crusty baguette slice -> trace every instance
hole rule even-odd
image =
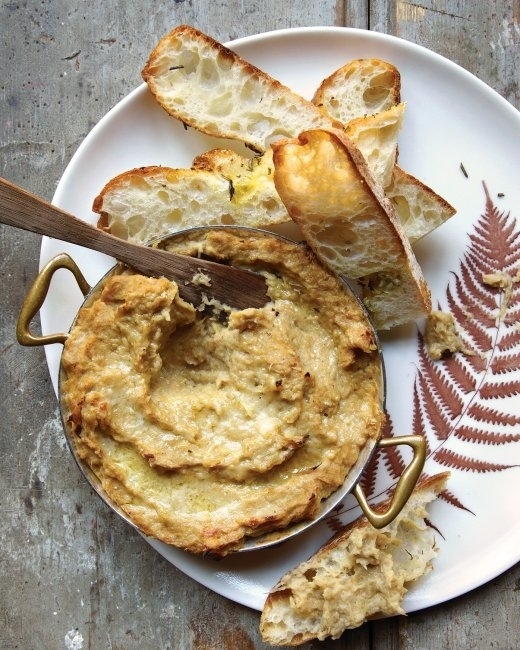
[[[317,107],[207,35],[190,26],[180,25],[160,40],[152,52],[142,72],[142,76],[160,105],[171,115],[209,135],[241,140],[255,151],[263,152],[272,140],[295,135],[304,129],[338,125],[332,118]]]
[[[402,601],[411,583],[432,570],[432,561],[438,552],[434,530],[426,521],[427,507],[445,488],[450,473],[442,473],[423,480],[416,486],[409,500],[395,520],[385,528],[377,530],[363,517],[349,525],[335,536],[312,557],[284,575],[268,595],[261,615],[260,629],[264,642],[278,646],[296,646],[312,639],[339,638],[344,630],[358,627],[369,618],[403,614]],[[389,504],[382,504],[383,511]]]
[[[164,167],[148,167],[131,170],[117,176],[108,182],[93,202],[93,211],[99,214],[98,226],[123,239],[144,243],[163,235],[190,227],[212,225],[227,225],[234,224],[253,227],[268,227],[288,220],[287,212],[277,195],[271,178],[274,172],[272,164],[270,171],[267,166],[258,173],[257,166],[242,168],[240,175],[225,175],[202,169],[175,169]]]
[[[393,169],[390,185],[385,186],[385,193],[392,203],[410,242],[414,243],[434,230],[454,215],[456,211],[452,205],[432,189],[410,174],[406,172],[396,164]]]
[[[346,124],[353,119],[387,110],[396,105],[400,102],[401,79],[399,71],[391,63],[375,58],[367,58],[350,61],[323,80],[313,97],[312,102],[326,111],[330,116],[344,124]]]
[[[376,329],[387,329],[428,314],[431,309],[431,299],[429,289],[409,243],[390,202],[384,195],[384,191],[374,180],[362,155],[345,134],[339,131],[314,130],[300,134],[299,138],[273,144],[275,171],[274,178],[275,186],[291,217],[300,227],[307,241],[320,259],[339,275],[355,279],[370,277],[370,283],[365,283],[363,299],[372,316]],[[379,273],[382,282],[376,282]]]

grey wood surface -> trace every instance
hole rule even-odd
[[[23,297],[37,271],[40,237],[0,226],[1,309],[0,384],[2,411],[0,422],[0,649],[198,649],[262,649],[257,612],[233,603],[194,582],[155,553],[141,538],[106,509],[83,481],[66,447],[42,348],[20,348],[15,341],[15,323]],[[520,108],[520,2],[452,0],[407,2],[334,0],[307,2],[272,0],[256,3],[239,0],[165,0],[160,3],[131,1],[93,2],[82,0],[1,1],[0,7],[0,175],[50,200],[69,159],[92,127],[111,107],[140,83],[139,70],[157,39],[178,23],[191,23],[223,41],[273,29],[311,25],[346,25],[393,34],[427,47],[459,63]],[[404,617],[370,623],[336,641],[306,644],[307,648],[399,649],[474,648],[514,649],[520,647],[520,569],[518,565],[491,582],[453,601]]]

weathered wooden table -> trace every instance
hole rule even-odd
[[[40,238],[1,226],[0,387],[3,407],[0,422],[0,506],[1,522],[0,575],[0,649],[70,649],[230,649],[263,648],[258,629],[258,613],[223,598],[201,586],[165,561],[137,534],[111,514],[85,484],[66,448],[55,398],[49,379],[43,349],[20,348],[15,339],[15,323],[22,300],[38,268]],[[374,0],[362,2],[324,0],[304,3],[276,0],[254,3],[235,0],[95,3],[78,0],[26,1],[0,4],[0,175],[48,199],[76,148],[96,122],[141,81],[139,72],[154,42],[176,24],[189,22],[223,41],[273,29],[312,25],[337,25],[364,28],[395,35],[427,47],[463,65],[520,109],[520,5],[518,0],[478,2],[420,0],[416,2]],[[370,623],[334,642],[310,643],[306,647],[391,649],[480,648],[512,649],[520,647],[520,569],[518,565],[478,589],[445,604],[404,617]]]

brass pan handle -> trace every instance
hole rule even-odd
[[[46,299],[52,277],[57,270],[62,268],[70,271],[74,276],[84,297],[90,292],[91,288],[73,259],[67,253],[62,253],[51,259],[38,275],[29,290],[22,305],[17,323],[16,332],[17,339],[20,344],[26,346],[37,346],[55,343],[64,343],[68,335],[64,333],[60,333],[38,336],[31,333],[30,324]]]
[[[391,503],[386,512],[378,512],[371,508],[359,483],[354,487],[353,492],[364,514],[372,525],[378,529],[385,527],[393,521],[407,502],[420,476],[424,466],[426,455],[426,442],[424,437],[420,435],[412,435],[393,438],[381,438],[377,445],[382,448],[404,444],[411,446],[413,450],[413,457],[410,463],[403,472],[395,488]]]

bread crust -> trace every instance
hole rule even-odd
[[[313,102],[343,124],[348,134],[356,143],[370,164],[370,147],[366,153],[356,136],[356,131],[381,118],[378,114],[389,110],[401,103],[401,78],[398,69],[390,63],[380,59],[370,58],[350,61],[323,80],[313,96]],[[405,172],[397,164],[397,151],[393,170],[380,177],[376,176],[383,186],[405,228],[408,238],[412,244],[429,233],[453,216],[456,211],[448,202],[420,180]],[[380,90],[375,95],[370,91],[374,85]]]
[[[440,226],[456,214],[456,210],[449,202],[420,180],[404,170],[397,164],[393,167],[391,183],[385,187],[385,193],[392,203],[402,225],[411,244],[413,244]]]
[[[403,122],[406,104],[401,103],[388,109],[372,115],[353,119],[345,127],[345,133],[361,153],[377,183],[385,189],[390,183],[398,155],[398,138]]]
[[[154,167],[132,170],[108,183],[94,202],[93,210],[100,214],[98,226],[122,238],[143,242],[193,225],[234,224],[263,228],[286,223],[290,217],[273,184],[270,143],[277,144],[284,137],[294,138],[303,131],[322,130],[336,133],[344,148],[352,141],[356,146],[349,154],[368,193],[375,196],[380,222],[390,221],[388,242],[379,241],[380,250],[388,249],[388,263],[377,266],[360,257],[338,271],[349,277],[361,279],[362,295],[378,329],[386,329],[426,315],[432,307],[429,290],[408,243],[422,237],[454,214],[452,206],[428,187],[397,166],[397,138],[405,105],[400,103],[400,73],[391,63],[377,59],[357,59],[340,68],[324,80],[310,103],[211,37],[188,25],[181,25],[162,38],[150,54],[141,74],[158,102],[168,113],[210,135],[240,139],[254,150],[264,152],[262,157],[249,159],[224,149],[207,152],[195,158],[191,171]],[[351,102],[349,96],[354,94],[356,108],[349,116],[336,110]],[[308,237],[310,231],[294,209],[292,217]],[[139,187],[148,184],[149,202]],[[340,138],[343,127],[338,118],[345,121],[346,140]],[[309,244],[319,253],[310,233]],[[406,227],[400,229],[397,217]]]

